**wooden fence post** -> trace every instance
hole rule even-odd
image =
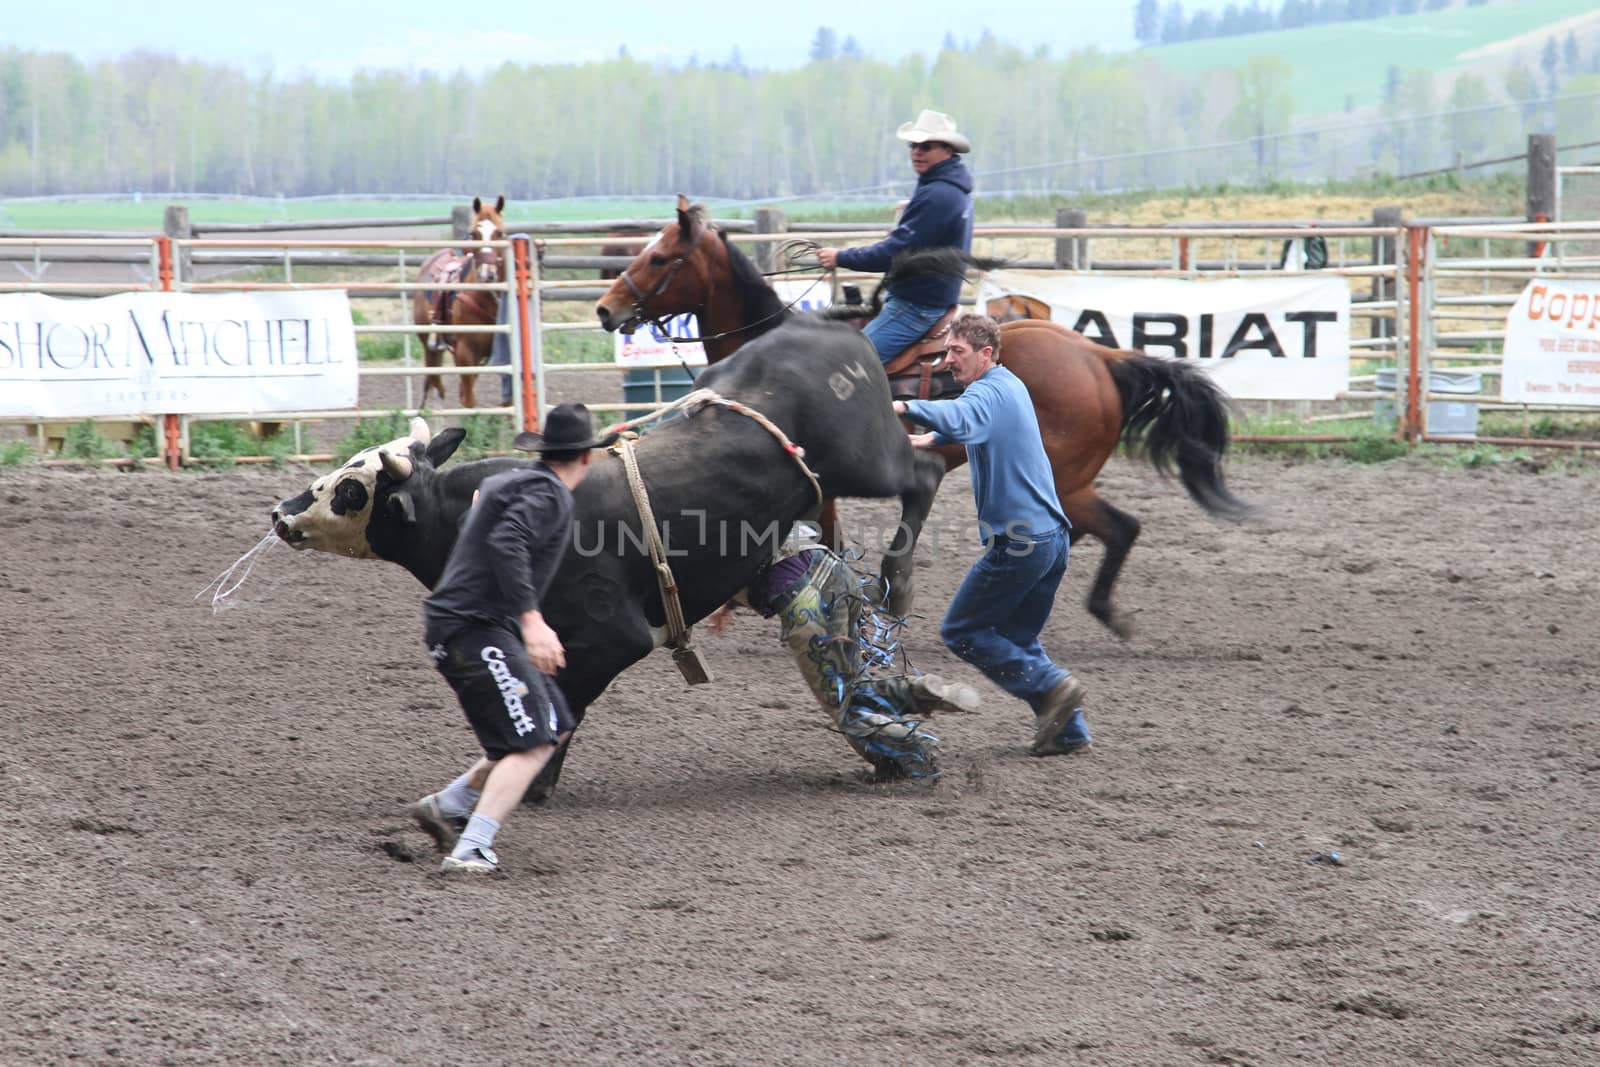
[[[1056,239],[1055,256],[1056,270],[1074,270],[1087,263],[1088,257],[1087,238],[1058,238]],[[1080,229],[1087,227],[1087,215],[1085,210],[1074,208],[1061,208],[1056,211],[1056,227],[1060,229]]]
[[[167,238],[188,239],[194,235],[188,207],[183,205],[169,205],[164,208],[163,225],[163,233]],[[189,248],[185,247],[179,251],[175,266],[178,278],[184,281],[192,281],[192,256]]]
[[[786,215],[782,209],[771,207],[757,207],[754,212],[754,233],[761,234],[783,233],[788,232]],[[769,273],[778,269],[777,242],[762,242],[756,246],[755,261],[762,272]]]
[[[1535,133],[1528,136],[1526,191],[1526,219],[1531,222],[1545,222],[1558,219],[1556,137],[1549,133]],[[1529,243],[1528,256],[1536,258],[1543,252],[1543,243]]]
[[[1373,244],[1372,265],[1396,266],[1397,262],[1397,239],[1388,236],[1375,238]],[[1372,224],[1374,228],[1396,229],[1404,225],[1404,209],[1396,206],[1386,206],[1373,209]],[[1372,280],[1371,299],[1377,301],[1397,299],[1396,283],[1379,275]],[[1377,337],[1392,337],[1398,334],[1397,318],[1371,320],[1372,336]]]
[[[473,236],[472,231],[473,212],[469,205],[459,205],[452,207],[451,214],[452,241],[468,241]]]

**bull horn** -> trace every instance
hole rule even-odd
[[[419,416],[412,419],[410,426],[410,434],[412,439],[424,445],[428,444],[431,439],[431,432],[425,420]]]
[[[404,481],[412,475],[414,470],[413,463],[409,455],[396,455],[380,448],[379,455],[380,461],[385,472],[395,481]]]

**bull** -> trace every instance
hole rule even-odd
[[[635,444],[636,459],[689,623],[702,619],[750,583],[794,522],[815,515],[823,496],[901,499],[901,523],[883,561],[888,585],[910,595],[912,551],[944,469],[940,457],[914,451],[892,409],[888,381],[871,345],[849,325],[800,318],[758,339],[701,374],[697,385],[756,410],[801,451],[798,457],[756,419],[716,404],[663,424]],[[439,577],[474,489],[488,476],[526,459],[487,459],[440,470],[465,435],[457,428],[432,436],[419,418],[409,437],[364,451],[272,511],[273,529],[292,547],[398,562],[430,589]],[[555,678],[579,723],[613,678],[666,641],[666,611],[635,500],[620,460],[601,460],[576,490],[572,541],[540,608],[565,647],[567,664]],[[555,786],[570,743],[557,754],[529,791],[529,800],[543,800]]]

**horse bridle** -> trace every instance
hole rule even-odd
[[[475,274],[481,275],[482,267],[486,263],[495,267],[497,281],[503,277],[503,261],[496,250],[486,245],[481,244],[469,254],[468,259]]]
[[[632,310],[636,319],[653,325],[664,334],[668,333],[665,327],[668,316],[649,317],[645,304],[665,290],[694,253],[706,234],[713,227],[702,225],[686,250],[671,261],[661,277],[648,293],[642,291],[631,275],[630,270],[624,270],[620,277],[634,297]]]
[[[810,293],[810,289],[785,305],[778,312],[751,323],[705,337],[674,337],[668,328],[671,315],[650,317],[645,305],[669,286],[677,273],[694,253],[706,233],[718,229],[711,226],[702,226],[687,250],[673,259],[662,276],[648,293],[644,293],[626,270],[619,276],[634,296],[631,310],[638,321],[651,324],[667,341],[679,343],[703,343],[749,331],[787,313]],[[792,270],[772,272],[769,276],[796,272]]]

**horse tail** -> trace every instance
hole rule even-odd
[[[940,247],[915,250],[897,255],[879,286],[880,292],[899,282],[918,277],[954,275],[964,277],[970,269],[986,271],[1005,267],[1009,261],[987,257],[978,257],[955,247]],[[879,296],[875,293],[875,302]]]
[[[1249,516],[1255,509],[1228,490],[1222,467],[1228,443],[1230,400],[1202,369],[1187,360],[1160,359],[1133,351],[1105,351],[1105,357],[1122,401],[1122,439],[1128,447],[1142,451],[1157,471],[1167,476],[1176,465],[1180,480],[1192,499],[1211,514],[1237,521]]]
[[[823,310],[821,317],[835,319],[874,317],[881,311],[886,294],[895,284],[912,278],[955,275],[963,277],[972,269],[986,271],[1001,268],[1008,264],[1008,260],[974,256],[963,250],[952,247],[941,247],[915,250],[897,255],[888,270],[875,288],[869,306],[845,305]]]

